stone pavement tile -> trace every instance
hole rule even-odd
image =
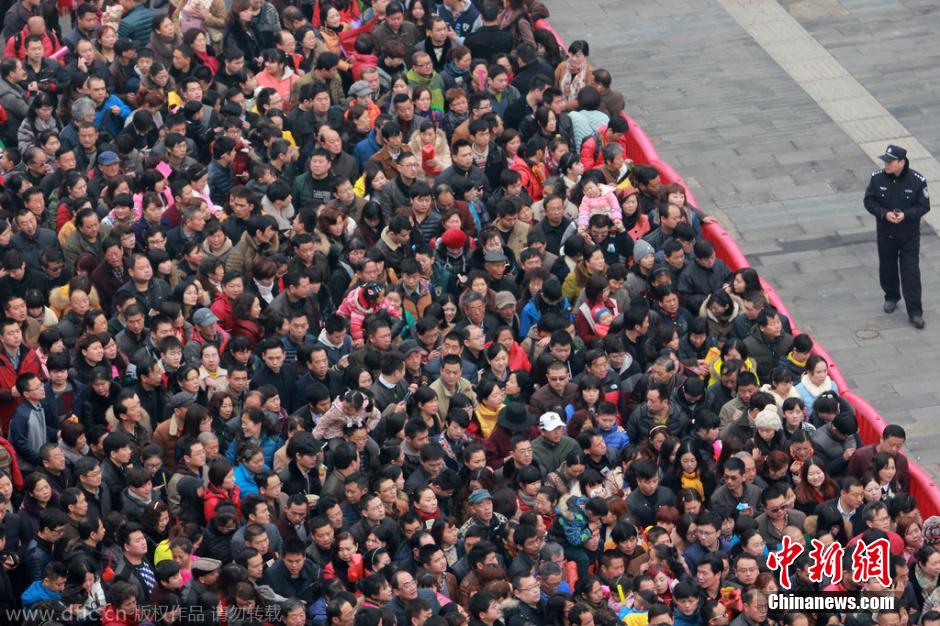
[[[837,257],[831,256],[826,257],[823,266],[826,270],[832,270],[847,269],[860,266],[860,261],[856,255],[845,255]],[[821,269],[820,264],[809,261],[804,261],[797,264],[804,274]]]
[[[884,346],[868,345],[860,345],[856,342],[856,347],[852,348],[840,349],[841,353],[848,362],[854,363],[860,360],[871,359],[883,359],[888,354],[896,354],[898,351],[888,349]]]
[[[809,261],[822,258],[822,253],[818,250],[807,250],[809,251],[790,252],[774,253],[770,253],[759,255],[759,258],[762,263],[771,264],[788,262],[792,261],[796,262]]]
[[[795,274],[771,277],[771,281],[785,289],[792,288],[796,290],[802,291],[808,288],[815,288],[824,285],[830,285],[842,281],[838,272],[817,272],[810,275]]]
[[[891,398],[882,397],[879,401],[882,408],[887,411],[891,411],[897,409],[913,409],[933,407],[940,404],[940,398],[937,394],[925,393],[910,393],[896,396]]]
[[[818,181],[786,186],[776,186],[772,187],[774,197],[780,199],[788,199],[808,197],[814,197],[820,195],[833,193],[835,189],[825,181]]]
[[[888,385],[870,385],[865,387],[866,392],[872,395],[872,397],[885,398],[892,398],[899,397],[893,389]],[[848,382],[852,383],[851,378]]]
[[[764,241],[762,242],[739,242],[739,246],[744,254],[749,256],[777,252],[781,250],[780,245],[772,241]]]
[[[833,100],[827,104],[827,111],[834,121],[839,122],[862,120],[882,116],[885,114],[886,110],[881,104],[866,98],[849,98],[842,100]]]
[[[874,253],[870,262],[864,266],[843,269],[836,271],[842,281],[863,281],[867,283],[874,281],[877,285],[877,269],[875,265],[876,256]]]

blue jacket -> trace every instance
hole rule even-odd
[[[806,408],[808,417],[812,417],[813,413],[813,405],[818,396],[814,396],[812,392],[801,382],[794,387],[794,388],[804,403]],[[832,390],[837,394],[841,393],[835,381],[831,381]]]
[[[234,472],[236,483],[240,490],[240,495],[243,500],[247,495],[259,493],[254,474],[252,474],[245,464],[241,463],[235,467]],[[270,469],[268,465],[264,465],[264,472]]]
[[[275,453],[283,444],[281,440],[266,436],[259,444],[263,451],[265,460],[265,465],[269,467],[273,466],[273,457]],[[236,462],[236,457],[239,441],[234,439],[230,444],[225,455],[228,460],[234,465]]]
[[[458,40],[462,43],[465,37],[482,26],[482,22],[480,14],[473,2],[467,2],[465,8],[459,15],[455,15],[446,4],[440,4],[437,10],[437,14],[444,19],[451,26],[458,36]]]
[[[41,601],[48,600],[59,601],[61,598],[61,593],[47,589],[43,585],[41,580],[36,580],[22,593],[21,600],[25,609]]]
[[[364,168],[364,164],[370,160],[372,156],[380,150],[381,146],[376,139],[376,130],[374,127],[366,138],[357,143],[354,149],[354,155],[360,169]]]
[[[697,611],[692,615],[684,615],[680,610],[675,610],[674,615],[674,626],[705,626],[699,611]]]
[[[32,406],[27,402],[21,402],[11,418],[10,427],[10,440],[25,471],[37,468],[41,463],[38,449],[31,447],[29,443],[29,423]],[[57,438],[58,422],[55,409],[47,396],[41,404],[45,414],[46,426],[45,438],[47,442],[55,442]]]
[[[213,159],[209,164],[208,169],[208,182],[211,192],[211,200],[218,205],[226,205],[228,198],[228,193],[235,184],[234,170],[229,166],[223,166],[218,161]]]
[[[520,314],[520,337],[526,337],[531,327],[537,325],[541,318],[542,314],[536,305],[536,300],[534,296],[524,307]],[[562,308],[566,313],[566,317],[571,320],[570,310],[571,306],[567,299],[568,298],[564,298]]]
[[[122,38],[131,38],[138,49],[145,47],[150,40],[152,28],[153,19],[156,14],[153,10],[143,4],[138,4],[125,14],[123,16],[118,28],[118,36]]]
[[[577,547],[582,545],[591,539],[591,532],[588,517],[583,507],[587,502],[587,498],[571,496],[563,496],[555,510],[557,516],[555,521],[561,530],[564,537],[570,546]]]
[[[47,564],[53,561],[52,548],[47,542],[34,536],[28,543],[23,554],[23,563],[26,573],[31,581],[41,581],[43,577],[43,573]]]
[[[106,131],[113,136],[117,136],[124,127],[124,122],[130,115],[132,111],[120,98],[112,94],[106,100],[96,111],[95,117],[93,122],[96,128]],[[111,112],[112,106],[117,106],[120,110],[117,116]]]
[[[352,352],[352,339],[347,332],[345,336],[341,347],[337,348],[325,341],[325,328],[318,338],[317,345],[324,347],[327,352],[329,363],[331,367],[335,366],[343,356],[348,355]]]
[[[630,441],[625,431],[618,429],[616,425],[609,431],[599,430],[600,433],[603,437],[607,448],[615,450],[618,454]]]

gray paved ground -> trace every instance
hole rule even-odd
[[[628,109],[650,135],[663,159],[673,164],[691,186],[702,208],[715,213],[738,240],[754,267],[778,289],[800,326],[824,344],[837,361],[851,384],[887,418],[907,427],[909,453],[936,476],[940,476],[940,431],[934,427],[940,407],[940,388],[936,383],[940,362],[940,241],[928,227],[922,241],[927,330],[914,331],[903,314],[882,315],[872,221],[861,206],[861,196],[874,165],[863,150],[730,14],[718,0],[549,0],[553,23],[566,40],[583,37],[591,42],[593,66],[609,68],[628,102]],[[934,34],[940,30],[940,5],[931,0],[781,0],[781,5],[932,154],[940,154],[940,47]],[[936,190],[940,180],[930,180]]]

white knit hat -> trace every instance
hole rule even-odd
[[[774,404],[770,404],[761,411],[755,418],[755,427],[759,429],[762,428],[777,430],[782,429],[782,423],[776,407]]]

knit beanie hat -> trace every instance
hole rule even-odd
[[[940,544],[940,516],[931,516],[923,523],[923,533],[926,544],[935,545]]]
[[[639,260],[649,255],[655,255],[655,251],[652,245],[643,239],[639,239],[634,243],[633,254],[634,262],[639,262]]]
[[[755,427],[759,429],[764,428],[776,430],[780,430],[782,427],[782,423],[775,405],[771,404],[766,407],[759,413],[755,419]]]

